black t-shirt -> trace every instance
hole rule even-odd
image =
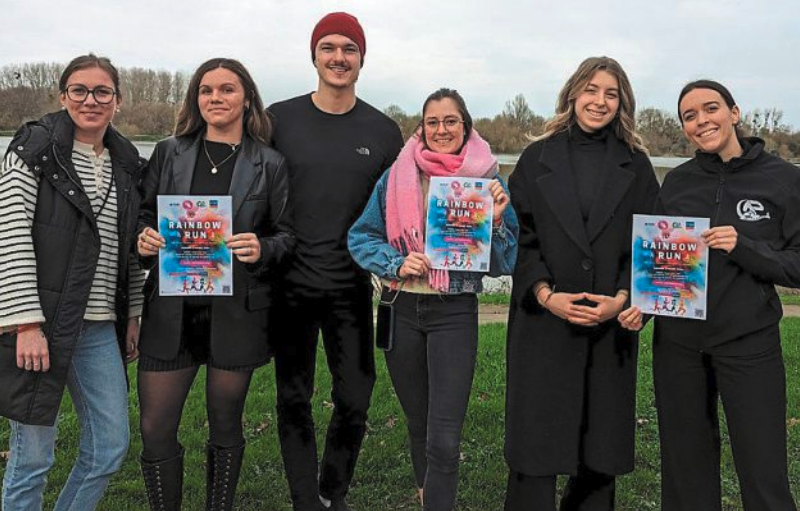
[[[318,109],[308,94],[271,105],[268,110],[274,121],[273,141],[275,148],[286,157],[290,171],[289,204],[297,242],[295,252],[284,279],[291,284],[326,290],[344,289],[368,281],[368,273],[358,267],[352,259],[347,248],[347,232],[361,213],[379,177],[394,161],[403,145],[402,135],[397,124],[381,112],[359,99],[351,110],[343,114],[329,114]]]

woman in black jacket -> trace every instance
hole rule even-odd
[[[283,157],[268,146],[271,126],[254,82],[240,62],[217,57],[202,64],[192,77],[176,127],[176,136],[156,145],[144,183],[138,252],[148,267],[153,268],[146,283],[138,380],[143,445],[142,466],[151,509],[179,509],[182,497],[183,451],[177,436],[183,405],[200,365],[207,365],[206,395],[209,422],[207,496],[207,509],[231,509],[244,451],[244,440],[241,421],[246,395],[254,369],[268,362],[272,352],[267,340],[268,312],[272,297],[271,273],[294,246],[286,212],[288,173]],[[225,241],[232,252],[233,296],[159,296],[159,272],[154,267],[159,250],[165,247],[165,238],[158,232],[157,199],[159,195],[232,196],[233,236]]]
[[[627,300],[630,276],[629,264],[632,214],[651,211],[658,187],[654,172],[634,127],[635,102],[628,78],[616,60],[602,57],[585,60],[565,84],[559,96],[555,117],[545,127],[545,134],[525,150],[509,180],[512,203],[520,221],[519,253],[516,265],[508,332],[506,442],[505,451],[510,470],[506,510],[554,510],[556,474],[570,474],[561,511],[613,509],[615,476],[633,470],[634,420],[637,353],[637,335],[622,329],[615,319]]]
[[[796,511],[787,476],[785,371],[782,358],[779,325],[783,310],[774,286],[800,287],[800,169],[764,151],[764,140],[743,137],[737,130],[741,112],[727,88],[715,81],[701,80],[686,84],[679,97],[678,112],[685,136],[698,148],[695,158],[668,173],[658,198],[658,214],[711,218],[711,228],[701,234],[709,248],[707,291],[707,318],[704,322],[661,316],[655,318],[653,357],[662,459],[662,511],[721,510],[720,467],[720,437],[717,402],[722,398],[745,511]],[[624,327],[639,331],[642,325],[642,312],[633,306],[619,316]]]
[[[55,505],[55,510],[95,510],[112,474],[119,469],[129,446],[128,392],[123,359],[132,360],[136,355],[144,276],[132,250],[139,203],[136,187],[145,163],[134,146],[110,125],[122,101],[117,70],[108,59],[90,54],[72,59],[58,80],[62,110],[22,126],[13,139],[0,169],[0,208],[3,224],[0,234],[0,415],[11,418],[10,458],[5,468],[2,510],[40,510],[47,476],[54,459],[58,413],[65,387],[69,390],[80,424],[79,456]]]

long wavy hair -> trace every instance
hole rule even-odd
[[[630,82],[624,70],[617,61],[609,57],[589,57],[581,63],[578,68],[569,78],[559,93],[554,117],[547,121],[542,135],[533,140],[545,139],[562,132],[570,130],[577,122],[575,112],[575,106],[576,98],[581,94],[596,72],[605,71],[615,77],[619,85],[620,103],[617,115],[611,122],[610,126],[617,138],[625,143],[633,151],[648,152],[641,137],[636,133],[635,118],[636,102]]]
[[[206,129],[206,123],[201,114],[198,102],[200,84],[205,74],[219,68],[227,69],[237,75],[245,92],[246,101],[249,101],[249,107],[245,108],[243,119],[244,131],[252,138],[270,146],[272,125],[268,116],[265,111],[264,105],[254,81],[247,69],[238,60],[227,58],[213,58],[200,65],[190,80],[185,98],[177,118],[175,129],[175,136],[194,135]]]

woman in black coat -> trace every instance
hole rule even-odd
[[[634,424],[637,347],[637,335],[624,329],[614,320],[628,299],[631,226],[632,214],[650,212],[659,187],[640,138],[634,132],[635,99],[626,74],[617,62],[604,56],[585,60],[566,83],[559,96],[555,117],[545,127],[545,134],[525,150],[509,180],[512,202],[520,220],[520,238],[508,330],[507,363],[506,459],[510,468],[506,511],[555,509],[556,474],[571,475],[561,505],[561,511],[613,509],[615,476],[633,470]]]
[[[225,240],[233,255],[233,296],[159,296],[159,271],[152,269],[146,282],[138,381],[143,446],[142,466],[151,509],[180,509],[184,451],[176,438],[183,405],[200,365],[207,365],[206,393],[209,422],[207,496],[207,509],[231,509],[245,447],[241,421],[246,395],[254,369],[268,362],[272,353],[267,339],[268,311],[272,296],[271,273],[294,246],[285,211],[289,180],[283,157],[267,145],[270,138],[270,124],[251,76],[239,62],[231,59],[212,59],[200,66],[189,83],[187,95],[178,118],[175,137],[160,142],[155,148],[144,184],[138,251],[146,266],[153,268],[159,249],[165,246],[164,238],[157,230],[157,196],[164,195],[232,196],[233,236]]]
[[[723,404],[745,511],[797,511],[789,486],[786,443],[786,386],[779,325],[783,310],[774,286],[800,287],[800,169],[765,151],[763,139],[743,136],[736,128],[742,114],[729,90],[717,81],[701,80],[686,84],[679,97],[679,116],[686,138],[697,147],[696,157],[668,173],[658,197],[658,214],[711,218],[711,228],[701,234],[709,249],[706,321],[656,316],[653,349],[655,387],[661,448],[662,511],[721,511],[719,400]],[[620,315],[622,325],[637,332],[642,326],[642,311],[633,306]]]

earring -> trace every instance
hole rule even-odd
[[[120,107],[116,107],[115,110],[116,113],[122,112],[121,111]]]

